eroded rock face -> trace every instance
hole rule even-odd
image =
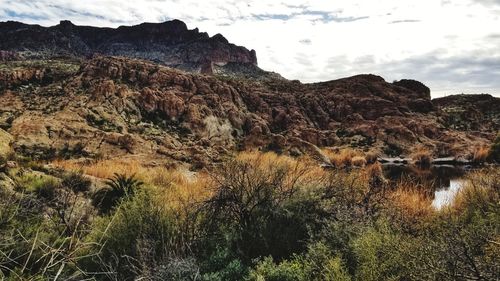
[[[43,67],[52,75],[57,78],[46,84],[35,80],[22,87],[14,85],[0,95],[0,121],[9,118],[10,122],[1,123],[14,137],[14,147],[18,152],[36,157],[50,153],[60,157],[75,154],[87,157],[99,155],[112,155],[116,157],[130,155],[168,161],[186,162],[198,166],[216,162],[236,150],[249,149],[275,150],[295,154],[313,154],[321,158],[316,147],[348,145],[363,148],[377,148],[387,154],[406,153],[418,142],[434,148],[437,155],[459,154],[471,148],[471,144],[485,144],[495,134],[484,130],[473,134],[448,128],[439,108],[435,108],[422,87],[403,86],[387,83],[383,78],[372,75],[362,75],[321,83],[307,84],[279,79],[259,80],[238,78],[226,79],[185,72],[144,61],[124,58],[98,56],[83,62],[74,74],[54,76],[60,69],[51,67],[52,63]],[[0,85],[9,79],[13,74],[9,73],[0,76]]]

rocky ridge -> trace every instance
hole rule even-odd
[[[317,148],[349,146],[367,150],[375,149],[386,155],[408,154],[414,146],[420,144],[428,147],[438,156],[461,155],[468,154],[473,147],[488,144],[494,137],[494,132],[483,130],[457,130],[446,124],[448,114],[430,100],[428,88],[419,82],[410,80],[390,84],[376,75],[361,75],[327,82],[308,84],[280,79],[257,80],[238,77],[224,77],[189,73],[146,61],[119,57],[98,56],[82,62],[63,59],[47,61],[7,61],[0,72],[0,126],[13,137],[13,147],[18,153],[41,159],[76,157],[136,157],[148,162],[189,163],[197,167],[217,162],[236,151],[246,149],[272,150],[295,155],[304,154],[317,154]]]
[[[256,52],[230,43],[220,33],[210,37],[206,32],[201,32],[197,29],[189,30],[183,21],[175,20],[159,23],[144,23],[132,26],[121,26],[117,28],[103,28],[88,26],[78,26],[68,21],[62,21],[57,25],[49,27],[44,27],[37,25],[30,25],[14,21],[0,22],[0,51],[0,60],[13,54],[17,54],[25,58],[32,58],[77,57],[84,58],[96,54],[127,57],[143,59],[193,72],[213,73],[215,71],[223,72],[225,64],[237,64],[247,71],[258,70]]]

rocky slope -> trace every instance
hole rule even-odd
[[[188,163],[200,167],[220,160],[234,151],[254,148],[279,151],[295,155],[303,153],[317,153],[317,147],[351,146],[366,150],[376,149],[387,155],[408,154],[415,145],[422,144],[433,150],[437,156],[465,155],[476,146],[488,144],[495,134],[491,128],[471,128],[459,130],[449,125],[449,112],[441,109],[443,102],[430,101],[429,89],[419,82],[411,80],[389,83],[374,75],[361,75],[328,82],[308,84],[280,79],[260,80],[189,73],[145,61],[120,57],[98,56],[84,61],[64,59],[52,60],[21,60],[4,62],[0,68],[0,127],[12,135],[14,148],[17,152],[34,158],[49,159],[56,157],[134,157],[152,163]]]
[[[10,21],[6,22],[0,22],[0,50],[14,52],[26,58],[51,58],[60,56],[81,57],[87,57],[97,53],[105,55],[120,56],[144,59],[185,70],[196,72],[211,73],[215,71],[223,71],[234,70],[236,64],[247,72],[258,72],[256,52],[230,43],[220,34],[209,37],[207,33],[198,31],[198,29],[189,30],[184,22],[177,20],[160,23],[145,23],[133,26],[121,26],[115,29],[86,26],[78,26],[68,21],[61,21],[59,25],[48,27],[33,25]],[[9,53],[0,53],[0,59],[8,57]],[[230,67],[224,68],[228,63]]]

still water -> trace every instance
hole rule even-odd
[[[384,175],[393,182],[396,182],[400,180],[408,181],[424,187],[431,187],[424,190],[432,199],[432,206],[437,209],[445,207],[451,203],[462,187],[464,183],[464,176],[469,169],[465,167],[445,165],[436,166],[432,166],[426,169],[422,169],[414,166],[400,165],[384,165]]]

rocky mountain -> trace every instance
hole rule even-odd
[[[159,23],[144,23],[133,26],[121,26],[115,29],[75,25],[69,21],[62,21],[57,26],[45,27],[10,21],[6,22],[0,22],[0,50],[14,52],[25,58],[48,58],[64,56],[69,57],[88,57],[95,54],[145,59],[153,62],[194,72],[212,73],[220,68],[225,71],[224,66],[228,65],[230,70],[235,69],[234,65],[238,65],[246,71],[258,71],[256,52],[230,43],[220,33],[211,37],[205,32],[201,32],[197,29],[189,30],[184,22],[175,20]],[[1,59],[5,55],[0,55]]]
[[[99,56],[82,62],[65,59],[53,60],[25,60],[4,62],[0,71],[0,127],[14,137],[13,146],[17,152],[33,158],[123,156],[135,156],[154,161],[187,162],[202,166],[219,160],[237,150],[252,149],[274,150],[294,154],[309,153],[317,147],[351,146],[368,149],[377,149],[388,155],[409,153],[416,144],[423,144],[433,149],[437,155],[464,154],[473,146],[487,143],[494,133],[455,130],[446,125],[446,112],[439,111],[430,99],[427,88],[419,82],[409,80],[392,84],[375,75],[361,75],[328,82],[309,84],[279,79],[265,81],[238,77],[234,78],[211,76],[189,73],[141,60]]]
[[[8,139],[17,153],[36,159],[116,157],[133,157],[148,163],[188,163],[196,167],[218,162],[236,151],[248,149],[272,150],[294,155],[318,153],[318,148],[353,147],[390,156],[407,155],[417,146],[425,146],[437,156],[451,156],[468,157],[475,148],[489,145],[498,131],[499,99],[489,96],[456,96],[431,100],[430,89],[419,81],[405,80],[388,83],[381,76],[361,75],[327,82],[307,84],[287,80],[277,75],[267,75],[265,79],[255,79],[254,73],[267,73],[257,68],[255,52],[230,44],[220,36],[210,37],[195,30],[188,30],[179,20],[160,24],[149,24],[113,29],[74,26],[68,22],[48,28],[11,22],[0,24],[0,46],[5,49],[0,53],[0,126],[4,139]],[[212,72],[184,71],[187,64],[199,67],[208,60],[237,75],[221,75]],[[249,64],[261,72],[247,72]],[[107,55],[94,54],[96,50]]]

